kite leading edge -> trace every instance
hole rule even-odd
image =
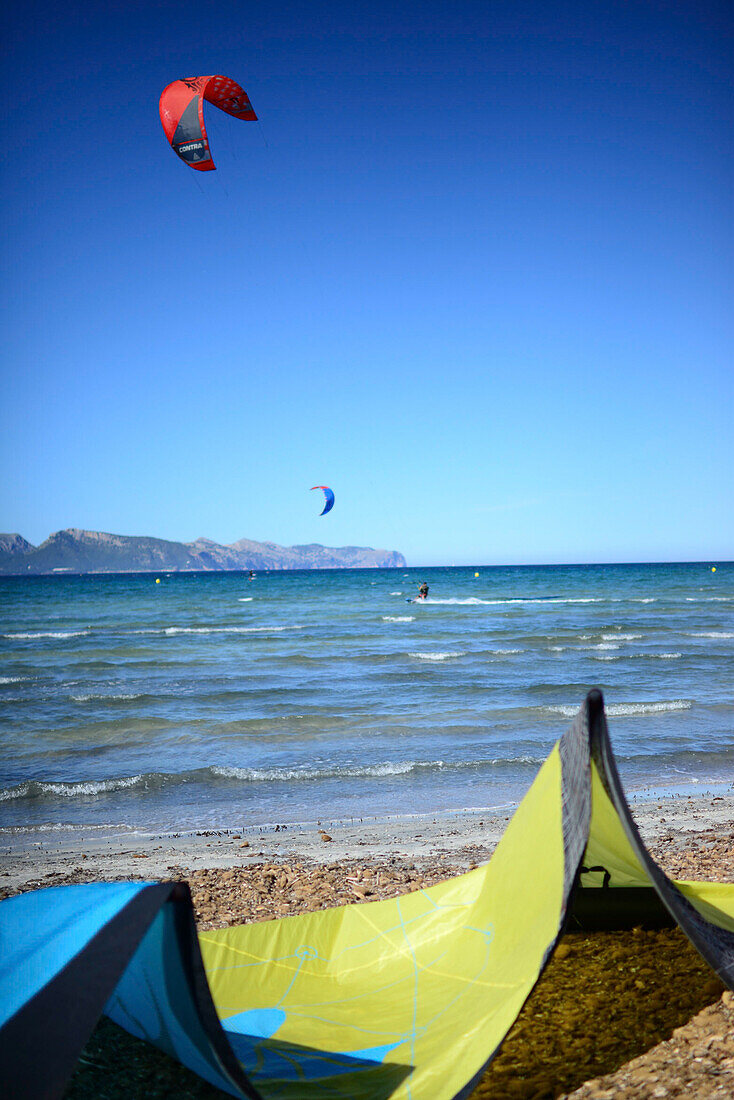
[[[247,95],[239,84],[227,77],[220,75],[211,75],[177,80],[168,85],[161,94],[159,104],[160,118],[167,138],[174,152],[189,166],[199,171],[215,170],[204,123],[203,103],[205,99],[226,113],[245,121],[256,121],[257,117]]]

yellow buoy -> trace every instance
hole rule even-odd
[[[714,572],[716,572],[716,567],[714,566],[715,567],[711,567],[711,571]]]
[[[156,578],[156,579],[155,583],[158,584],[162,583],[161,582],[160,578]]]
[[[480,573],[476,572],[474,574],[475,577],[478,577]]]

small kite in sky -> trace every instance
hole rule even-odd
[[[323,510],[319,515],[323,515],[330,511],[334,504],[335,497],[333,491],[327,486],[315,486],[310,490],[319,489],[323,491],[325,499],[325,504]]]
[[[215,170],[204,123],[203,103],[205,99],[226,113],[243,120],[256,121],[257,117],[247,95],[238,83],[220,74],[175,80],[162,91],[159,103],[160,117],[166,136],[174,151],[186,164],[199,171]]]

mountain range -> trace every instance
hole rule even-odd
[[[204,537],[185,543],[144,536],[127,536],[69,528],[52,534],[37,548],[18,534],[0,534],[0,574],[99,573],[114,572],[260,570],[348,568],[403,568],[407,565],[402,554],[394,551],[352,546],[333,548],[312,544],[285,547],[269,542],[258,542],[244,538],[230,545],[222,545]]]

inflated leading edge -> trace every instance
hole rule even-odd
[[[0,1074],[9,1096],[59,1097],[81,1049],[102,1010],[134,1035],[151,1041],[230,1095],[300,1100],[327,1095],[353,1100],[454,1100],[468,1096],[514,1022],[566,927],[616,927],[676,921],[727,986],[734,987],[734,886],[670,881],[648,855],[628,810],[610,746],[600,692],[590,692],[572,726],[552,750],[488,864],[439,885],[395,899],[196,934],[188,888],[183,885],[118,883],[60,887],[13,897],[0,904]]]

